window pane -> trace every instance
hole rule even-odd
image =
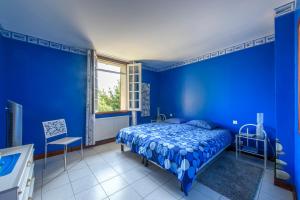
[[[132,100],[133,98],[133,92],[129,92],[129,100]]]
[[[129,75],[129,82],[133,82],[133,75]]]
[[[130,109],[134,108],[134,102],[132,101],[129,102],[129,107]]]
[[[134,95],[135,100],[138,100],[139,98],[139,92],[135,92],[135,97]]]
[[[135,101],[135,108],[139,108],[139,101]]]
[[[119,111],[121,107],[121,102],[120,79],[121,75],[117,72],[120,72],[120,67],[101,63],[98,62],[98,68],[97,73],[98,103],[98,112],[104,112]],[[100,71],[102,70],[106,70],[104,71]]]
[[[133,66],[129,66],[129,74],[133,74]]]
[[[139,91],[139,85],[140,84],[136,83],[134,85],[134,91]]]
[[[133,91],[133,84],[131,82],[129,85],[129,91]]]
[[[140,76],[136,75],[134,77],[134,82],[139,82],[139,77]]]
[[[134,73],[139,73],[139,68],[140,67],[136,66],[134,68]]]

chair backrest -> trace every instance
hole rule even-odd
[[[64,119],[60,119],[58,120],[54,120],[50,121],[42,122],[44,130],[45,138],[47,139],[56,136],[64,134],[67,134],[67,129],[66,124]]]

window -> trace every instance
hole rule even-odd
[[[141,63],[136,63],[132,64],[128,64],[127,66],[128,84],[129,91],[128,89],[129,101],[129,110],[134,111],[141,111],[141,68]]]
[[[98,104],[97,109],[97,113],[118,112],[127,110],[127,99],[126,64],[122,63],[114,62],[110,60],[98,59],[96,74],[97,94],[98,99],[97,100]]]

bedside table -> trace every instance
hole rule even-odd
[[[256,135],[248,134],[236,134],[235,138],[236,152],[236,158],[237,160],[241,152],[245,152],[254,155],[259,156],[264,158],[264,169],[266,169],[267,165],[267,136],[266,136],[263,138],[257,137]],[[259,144],[260,142],[263,146],[264,151],[263,153],[259,153],[259,148],[258,150]],[[255,147],[251,147],[249,144],[249,141],[254,141],[255,145]],[[246,140],[246,145],[243,145],[243,141],[241,140]]]

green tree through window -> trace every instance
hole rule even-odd
[[[114,85],[114,88],[109,88],[108,91],[103,90],[103,89],[98,91],[98,100],[99,98],[98,105],[98,109],[102,112],[119,111],[121,106],[120,103],[120,81],[118,81],[118,84]]]

